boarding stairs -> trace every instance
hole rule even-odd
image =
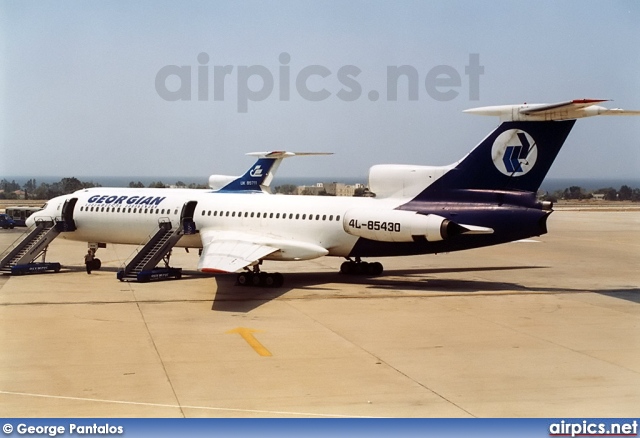
[[[60,263],[45,262],[48,245],[62,232],[75,231],[75,225],[73,222],[51,219],[38,219],[34,227],[29,229],[19,238],[2,254],[0,262],[0,273],[7,274],[20,274],[51,271],[59,272],[60,268]],[[33,261],[42,256],[42,261],[37,263]]]
[[[172,268],[168,266],[168,257],[173,248],[184,234],[192,234],[196,233],[195,224],[192,220],[183,220],[178,228],[173,229],[171,222],[168,218],[160,218],[158,230],[150,236],[149,240],[142,246],[124,268],[120,269],[117,274],[117,278],[121,281],[134,281],[145,282],[153,280],[162,280],[172,278],[181,279],[181,268]],[[166,266],[163,268],[156,267],[164,258]]]

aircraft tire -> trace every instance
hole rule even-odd
[[[381,275],[384,269],[382,264],[378,262],[374,262],[369,265],[369,271],[372,275],[377,276]]]
[[[275,278],[274,274],[270,274],[262,273],[261,276],[260,281],[260,285],[266,287],[274,287],[275,283]]]
[[[249,273],[243,272],[237,275],[237,283],[242,286],[247,286],[252,283],[250,282],[251,278],[251,274]]]
[[[95,258],[92,263],[92,269],[95,270],[100,270],[101,266],[101,260],[97,258]]]
[[[340,269],[340,273],[347,275],[349,275],[353,273],[353,263],[349,261],[347,261],[342,263]]]

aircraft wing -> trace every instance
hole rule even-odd
[[[206,230],[201,230],[201,235],[203,246],[203,251],[198,264],[198,271],[213,273],[228,272],[235,272],[260,260],[266,256],[279,250],[279,248],[262,244],[254,243],[251,236],[240,233],[226,231]]]
[[[198,264],[198,270],[211,273],[222,272],[235,272],[277,252],[278,260],[309,260],[327,255],[329,251],[325,248],[315,243],[271,236],[226,230],[205,229],[200,232],[203,245],[203,251]]]

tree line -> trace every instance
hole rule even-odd
[[[555,202],[561,199],[566,200],[574,200],[593,199],[596,194],[604,195],[604,199],[610,201],[640,201],[640,188],[632,188],[627,185],[622,185],[618,191],[612,187],[601,188],[593,191],[589,191],[579,186],[571,186],[562,190],[557,190],[552,193],[547,193],[542,199]]]
[[[62,178],[59,182],[49,183],[42,182],[38,186],[37,179],[29,179],[25,184],[21,185],[12,180],[11,182],[5,179],[0,180],[0,199],[21,199],[46,200],[86,188],[95,187],[100,187],[100,184],[89,182],[84,182],[74,177],[69,178]]]
[[[57,196],[68,194],[82,189],[94,187],[101,187],[101,184],[92,182],[82,181],[74,177],[67,177],[53,183],[42,182],[38,184],[36,179],[30,179],[22,185],[13,180],[9,181],[5,179],[0,180],[0,199],[20,199],[47,200]],[[545,194],[542,199],[556,202],[561,199],[566,200],[573,200],[592,199],[595,194],[603,194],[605,200],[614,201],[631,201],[640,202],[640,188],[632,188],[627,185],[622,185],[619,190],[609,187],[589,191],[579,186],[573,186]],[[187,184],[179,180],[173,185],[165,184],[161,181],[153,181],[147,187],[140,181],[130,181],[128,187],[132,188],[163,188],[172,187],[199,189],[207,189],[206,185],[193,183]],[[294,194],[298,186],[288,184],[275,187],[275,193]],[[366,195],[366,189],[358,188],[353,196],[362,196]]]
[[[30,179],[25,183],[21,185],[14,180],[10,181],[6,179],[0,180],[0,199],[4,199],[47,200],[59,196],[72,193],[78,190],[95,187],[101,187],[101,184],[92,182],[82,181],[75,177],[63,178],[59,182],[50,183],[42,182],[38,184],[36,179]],[[181,181],[177,181],[174,186],[188,188],[207,188],[207,186],[193,183],[188,185]],[[163,188],[170,187],[170,185],[166,185],[160,181],[154,181],[146,187],[153,188]],[[136,182],[131,181],[128,186],[134,188],[144,188],[145,186],[141,181]]]

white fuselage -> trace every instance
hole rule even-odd
[[[358,238],[344,231],[343,221],[346,212],[354,207],[392,210],[404,201],[397,199],[380,200],[373,198],[273,195],[263,193],[249,194],[216,193],[209,190],[175,189],[90,188],[50,200],[45,209],[31,216],[31,221],[40,217],[61,218],[64,201],[78,198],[72,215],[77,228],[74,232],[62,233],[60,237],[65,239],[98,243],[143,244],[157,231],[159,220],[170,220],[173,227],[179,227],[182,208],[186,202],[197,201],[193,219],[198,230],[203,229],[242,232],[258,236],[292,240],[321,246],[329,251],[328,255],[347,257]],[[184,235],[176,246],[198,248],[202,247],[200,234]]]

